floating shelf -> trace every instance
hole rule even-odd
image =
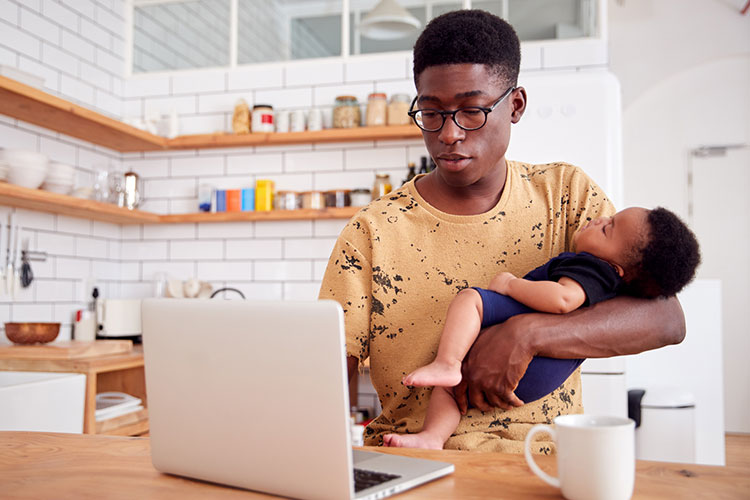
[[[8,206],[120,224],[172,224],[176,223],[262,221],[312,220],[321,219],[349,219],[362,207],[354,207],[290,210],[277,210],[265,212],[244,212],[196,213],[163,215],[139,210],[130,210],[107,203],[73,197],[37,189],[31,189],[6,183],[0,181],[0,205]]]
[[[414,125],[370,127],[347,129],[328,129],[316,131],[282,133],[216,134],[189,135],[168,139],[154,135],[111,118],[6,77],[0,77],[0,113],[27,122],[121,152],[131,152],[264,146],[342,142],[417,139],[421,137],[421,131]]]

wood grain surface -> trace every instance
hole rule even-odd
[[[78,359],[115,354],[124,354],[130,352],[133,344],[131,340],[113,340],[73,341],[62,341],[45,344],[19,345],[0,345],[0,359],[26,359],[49,360]]]
[[[128,438],[88,435],[15,432],[0,432],[0,490],[4,498],[30,499],[49,498],[104,498],[121,499],[148,498],[213,499],[236,498],[269,498],[263,494],[162,474],[154,469],[150,460],[150,442],[148,438]],[[412,499],[451,499],[510,498],[528,499],[561,498],[558,490],[545,484],[531,473],[522,455],[464,452],[366,448],[372,450],[451,462],[456,465],[456,473],[400,494],[397,498]],[[750,498],[750,470],[743,466],[720,467],[638,461],[634,499]],[[540,466],[552,473],[555,469],[555,457],[539,457]]]

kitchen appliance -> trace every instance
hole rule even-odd
[[[142,330],[141,323],[141,299],[105,299],[97,301],[96,311],[97,323],[97,338],[108,338],[130,339],[136,342],[140,342]]]

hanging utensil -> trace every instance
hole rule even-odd
[[[5,294],[5,266],[2,260],[3,255],[6,251],[6,243],[7,233],[6,228],[4,224],[0,223],[0,294]]]
[[[14,247],[13,241],[14,233],[15,214],[11,214],[10,217],[8,231],[8,241],[6,261],[6,266],[5,281],[6,293],[13,296],[14,273],[12,251]]]
[[[23,288],[27,288],[31,284],[33,280],[33,274],[26,251],[22,251],[22,261],[20,277],[20,283]]]

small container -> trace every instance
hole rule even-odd
[[[392,191],[392,186],[389,174],[385,174],[376,174],[375,183],[374,181],[373,189],[371,194],[372,200],[379,198],[384,195]]]
[[[214,188],[212,185],[206,184],[199,184],[198,208],[200,212],[211,212],[212,199]]]
[[[409,124],[411,120],[407,113],[409,112],[410,99],[407,94],[399,93],[401,94],[393,94],[390,99],[387,109],[387,125],[391,126],[398,125],[405,125]]]
[[[272,180],[262,179],[256,180],[255,197],[255,211],[271,211],[273,207],[274,182]]]
[[[274,209],[279,210],[295,210],[300,208],[301,202],[300,198],[298,193],[294,191],[277,191],[274,198]]]
[[[274,132],[274,115],[272,106],[268,105],[258,104],[253,107],[251,119],[252,120],[251,131],[254,133],[261,133]]]
[[[279,133],[284,133],[289,132],[290,126],[290,115],[289,111],[284,110],[280,110],[275,113],[275,131]]]
[[[301,205],[303,209],[321,209],[325,207],[325,200],[322,191],[306,191],[301,193]]]
[[[352,128],[359,127],[361,122],[361,113],[358,101],[355,96],[346,96],[344,95],[336,97],[333,112],[333,128]]]
[[[365,122],[366,126],[383,126],[386,124],[387,102],[385,93],[371,93],[368,97],[368,103],[367,105]]]
[[[350,190],[332,190],[324,192],[325,200],[325,207],[345,207],[351,205]]]
[[[312,108],[309,112],[307,118],[307,125],[308,131],[315,131],[322,130],[323,126],[323,119],[321,110],[317,108]]]
[[[306,127],[306,118],[304,110],[295,110],[291,112],[290,119],[290,132],[301,132],[305,131]]]
[[[371,199],[371,190],[364,188],[359,188],[350,191],[350,200],[351,206],[364,206],[370,203]]]
[[[241,211],[255,211],[255,188],[243,188],[241,191]]]

